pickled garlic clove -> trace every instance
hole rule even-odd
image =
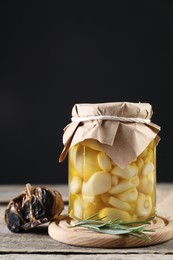
[[[101,218],[103,218],[103,221],[108,221],[112,219],[112,220],[115,219],[120,219],[125,222],[130,222],[132,221],[132,217],[128,212],[118,209],[110,207],[106,207],[101,210],[100,209],[99,216]]]
[[[108,193],[104,193],[100,195],[101,200],[106,204],[109,204],[108,201],[110,197],[110,194]]]
[[[82,196],[78,195],[76,199],[74,201],[73,206],[74,212],[74,216],[79,219],[82,219],[83,217],[83,201]]]
[[[112,168],[112,166],[111,159],[107,156],[105,152],[99,152],[97,157],[98,163],[101,169],[107,172],[109,172]]]
[[[142,169],[144,165],[144,160],[140,157],[139,157],[136,162],[138,167],[138,173],[140,174],[142,171]]]
[[[115,175],[111,175],[112,186],[114,186],[118,184],[118,176]]]
[[[116,166],[114,166],[111,172],[111,174],[113,174],[121,177],[125,179],[129,179],[133,177],[134,175],[138,174],[138,167],[137,165],[133,163],[133,164],[128,165],[125,169],[121,169],[120,167]]]
[[[86,195],[83,191],[82,196],[84,205],[84,209],[86,209],[90,204],[94,204],[96,207],[98,204],[102,204],[102,200],[101,200],[100,196],[90,195],[91,196]],[[85,187],[85,185],[82,186]],[[82,190],[84,190],[83,187]]]
[[[127,209],[127,211],[130,210],[132,209],[130,205],[126,202],[120,200],[112,196],[110,196],[108,200],[108,203],[112,206],[119,209],[124,210],[126,211]]]
[[[86,182],[83,181],[82,185],[82,189],[81,192],[82,196],[89,196],[87,195],[85,189],[86,191]]]
[[[90,204],[90,206],[88,206],[84,211],[83,213],[84,217],[83,215],[84,220],[86,218],[88,218],[96,214],[98,211],[95,205],[94,204]],[[97,218],[97,217],[98,216],[94,217]]]
[[[139,177],[138,176],[134,176],[129,180],[131,188],[136,187],[139,185]]]
[[[97,161],[97,158],[98,152],[94,150],[84,146],[80,144],[78,144],[71,148],[70,153],[70,163],[72,159],[72,161],[76,170],[78,174],[82,178],[86,181],[87,180],[91,177],[93,173],[100,171],[101,169]]]
[[[145,164],[146,163],[149,162],[153,162],[154,160],[154,153],[152,149],[148,149],[148,152],[144,159]]]
[[[82,188],[82,179],[78,176],[73,176],[71,181],[70,184],[70,190],[71,194],[76,194],[80,192]]]
[[[144,164],[142,171],[142,175],[147,175],[152,172],[154,171],[154,164],[152,162],[148,162]]]
[[[133,189],[128,189],[128,190],[117,195],[117,198],[123,201],[129,202],[136,201],[138,196],[138,192],[136,188],[131,188]]]
[[[103,203],[100,197],[101,196],[94,196],[92,197],[83,197],[84,205],[84,209],[83,216],[84,214],[83,218],[87,218],[97,213],[98,213],[99,210],[103,208]],[[98,217],[97,215],[96,218]]]
[[[148,147],[149,147],[149,149],[153,150],[154,148],[154,141],[151,141]]]
[[[85,182],[84,191],[85,195],[92,196],[98,195],[107,192],[111,187],[111,175],[109,173],[102,171],[101,171],[93,174],[87,182],[86,184]]]
[[[137,216],[136,214],[132,214],[131,217],[131,222],[135,222],[138,221]]]
[[[83,176],[84,160],[83,151],[83,147],[79,144],[78,144],[71,147],[70,152],[69,159],[72,164],[77,172],[81,177]]]
[[[69,162],[69,170],[70,176],[78,176],[82,178],[82,176],[80,176],[74,166],[74,164],[73,166],[71,162]]]
[[[138,196],[136,211],[137,215],[140,217],[149,217],[151,213],[152,209],[152,202],[151,197],[146,195],[142,193],[139,193]]]
[[[87,139],[83,141],[82,144],[85,145],[90,148],[97,151],[103,151],[102,147],[100,146],[98,141],[93,139]]]
[[[149,194],[153,192],[154,188],[154,172],[149,173],[147,176],[142,176],[140,179],[140,184],[139,182],[138,190],[146,194]]]
[[[138,176],[134,175],[136,176],[134,176],[130,179],[128,180],[124,180],[118,183],[118,185],[112,187],[109,191],[110,194],[117,194],[125,191],[131,188],[134,188],[138,186],[139,184],[139,180]]]
[[[88,196],[84,195],[82,196],[84,203],[84,208],[88,207],[88,205],[96,202],[96,196]]]
[[[85,157],[83,173],[83,178],[86,182],[95,172],[97,172],[101,171],[101,169],[98,163],[97,158],[98,152],[87,147],[85,149],[85,155],[84,155]]]

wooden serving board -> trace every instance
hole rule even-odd
[[[78,246],[88,247],[111,248],[120,248],[139,247],[152,245],[161,243],[169,240],[173,238],[173,222],[161,216],[156,216],[152,221],[150,225],[146,225],[146,229],[151,229],[156,231],[154,232],[147,232],[151,239],[148,241],[144,241],[140,239],[127,235],[110,235],[94,232],[82,227],[69,228],[70,224],[74,221],[69,218],[63,219],[60,221],[54,221],[49,224],[48,228],[48,232],[51,238],[60,242],[67,244]]]

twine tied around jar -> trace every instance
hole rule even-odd
[[[127,117],[123,117],[107,115],[99,115],[95,116],[79,117],[72,117],[71,120],[73,122],[81,122],[93,120],[108,120],[117,121],[126,122],[139,123],[148,124],[152,121],[148,118],[137,118]]]

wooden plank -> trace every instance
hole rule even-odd
[[[156,200],[156,204],[157,214],[160,215],[167,217],[171,220],[173,220],[173,183],[167,183],[165,184],[159,184],[157,185]]]
[[[0,203],[4,203],[2,204],[8,203],[11,199],[15,197],[25,190],[25,184],[21,185],[0,185]],[[63,198],[64,202],[67,202],[68,200],[68,188],[66,184],[53,185],[51,184],[31,184],[34,186],[45,186],[49,188],[51,188],[60,192]]]
[[[111,254],[85,254],[85,257],[83,254],[67,255],[69,256],[62,254],[55,255],[49,254],[30,254],[32,255],[26,254],[28,255],[22,254],[9,254],[7,255],[0,255],[0,259],[3,260],[13,260],[18,259],[16,260],[21,260],[25,259],[30,260],[55,260],[59,259],[64,260],[68,259],[73,260],[81,260],[85,259],[86,260],[91,260],[93,256],[94,258],[92,259],[97,260],[102,260],[100,259],[109,260],[115,259],[120,260],[152,260],[160,260],[161,258],[161,256],[160,255],[148,254],[143,255],[139,254],[115,254],[117,255]],[[173,259],[172,255],[163,255],[164,260],[171,260]]]

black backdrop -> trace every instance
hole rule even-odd
[[[154,113],[152,118],[153,122],[161,126],[160,136],[161,140],[157,149],[157,180],[166,182],[173,181],[172,158],[173,141],[171,125],[172,117],[172,74],[173,42],[172,38],[173,30],[173,1],[119,1],[113,6],[104,1],[96,5],[83,2],[75,6],[73,1],[64,3],[64,7],[59,1],[6,1],[0,1],[1,33],[0,105],[0,155],[1,183],[60,183],[67,182],[67,159],[62,163],[58,164],[58,158],[63,147],[62,142],[63,127],[70,122],[72,106],[76,103],[108,102],[117,101],[148,102],[152,104]]]

